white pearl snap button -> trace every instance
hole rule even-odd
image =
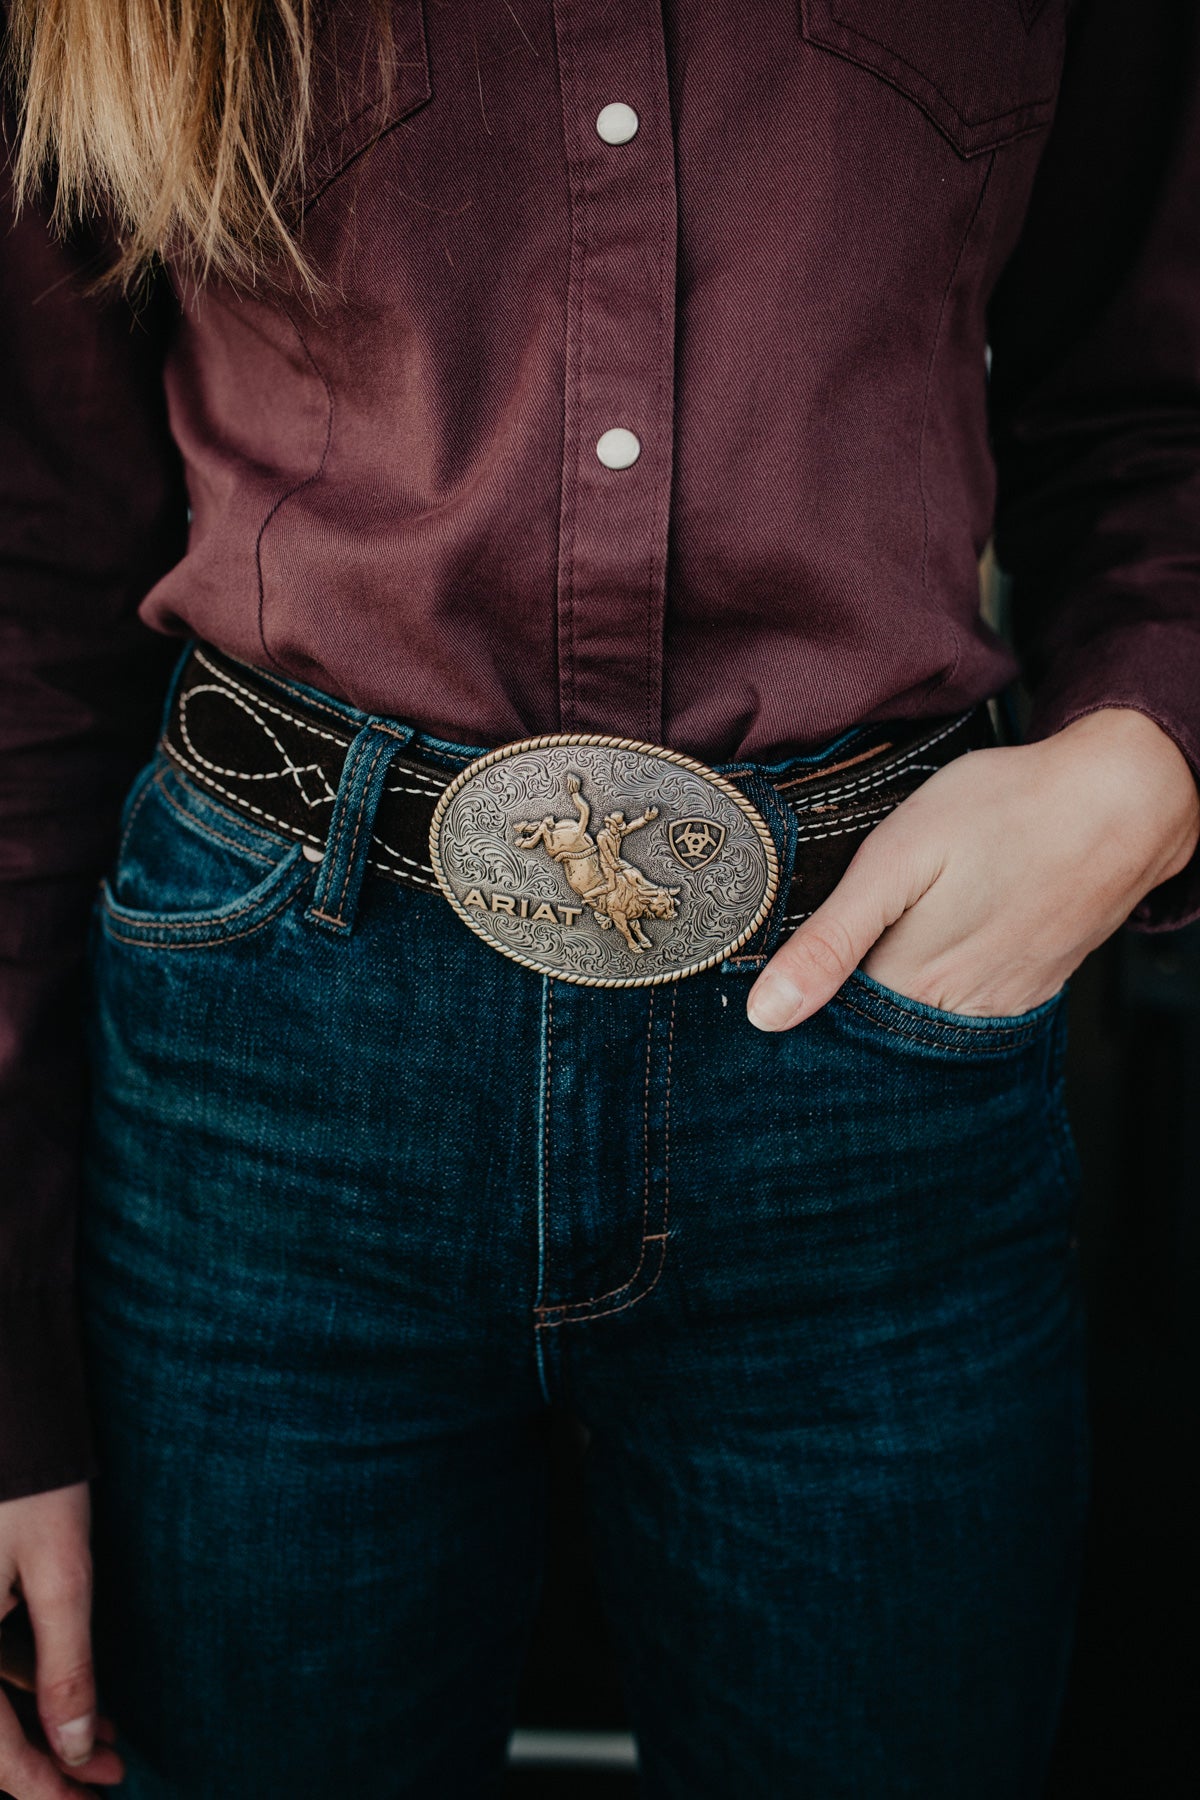
[[[624,469],[633,464],[640,454],[640,441],[634,433],[626,428],[616,427],[605,431],[597,441],[596,454],[603,465],[612,469]]]
[[[620,145],[630,140],[636,134],[639,124],[638,116],[632,107],[624,103],[613,102],[603,107],[596,120],[596,130],[601,139],[609,144]]]

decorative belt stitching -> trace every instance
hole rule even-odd
[[[343,762],[358,728],[341,713],[288,683],[206,647],[193,647],[178,678],[161,745],[174,764],[203,790],[269,828],[322,853]],[[839,762],[818,770],[792,769],[769,782],[798,821],[795,874],[784,900],[786,924],[805,918],[836,883],[863,835],[929,774],[963,752],[998,742],[986,702],[937,721],[889,723],[868,728]],[[472,757],[425,748],[396,752],[379,806],[366,866],[380,875],[419,889],[441,891],[428,854],[429,831],[439,798]],[[733,768],[722,777],[736,787],[751,771]]]

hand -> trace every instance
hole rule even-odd
[[[1200,789],[1183,754],[1164,730],[1137,710],[1112,707],[1086,714],[1045,740],[973,751],[940,768],[869,832],[831,896],[779,947],[752,987],[746,1004],[751,1022],[765,1030],[786,1030],[820,1010],[856,967],[899,992],[945,1010],[980,1016],[1019,1014],[1053,996],[1088,953],[1123,923],[1145,893],[1185,867],[1200,840]]]
[[[0,1502],[0,1673],[11,1686],[0,1687],[0,1788],[18,1800],[67,1800],[92,1791],[83,1783],[109,1785],[122,1781],[125,1767],[111,1744],[114,1734],[110,1721],[96,1718],[96,1700],[90,1640],[91,1563],[89,1487],[86,1482]],[[13,1614],[24,1597],[36,1647],[36,1666],[24,1669],[13,1645]],[[36,1701],[36,1715],[21,1691],[31,1687]]]

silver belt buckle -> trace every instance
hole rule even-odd
[[[606,735],[558,733],[517,741],[495,748],[463,769],[441,793],[430,827],[430,859],[442,892],[465,923],[496,950],[531,969],[576,984],[610,987],[642,986],[677,980],[717,964],[747,941],[767,916],[779,887],[779,862],[774,840],[764,819],[734,784],[693,758],[649,743]]]

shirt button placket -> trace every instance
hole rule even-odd
[[[559,724],[563,730],[600,730],[662,742],[662,655],[674,400],[676,209],[675,164],[661,7],[646,0],[600,9],[587,0],[554,0],[572,219],[572,249],[566,312],[564,455],[558,573]],[[614,89],[638,102],[610,99]]]

